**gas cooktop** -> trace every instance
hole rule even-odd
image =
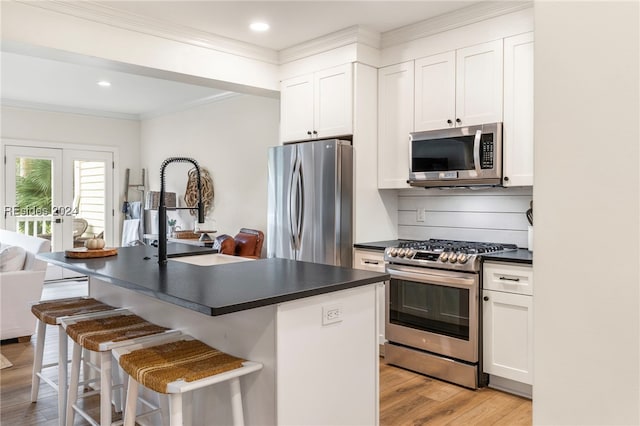
[[[482,254],[517,250],[517,246],[512,244],[431,239],[423,241],[402,241],[395,247],[388,247],[385,251],[385,261],[390,263],[455,270],[474,272],[479,271],[479,261]]]

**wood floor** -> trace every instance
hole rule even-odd
[[[487,388],[473,391],[384,364],[381,358],[380,369],[380,424],[384,426],[410,425],[532,425],[531,401],[526,399]],[[12,367],[0,370],[0,425],[25,425],[50,426],[57,425],[57,396],[47,384],[41,384],[38,402],[33,405],[30,401],[31,373],[35,336],[31,342],[3,344],[0,349],[3,355],[13,363]],[[45,346],[44,362],[55,362],[57,358],[57,336],[55,328],[49,326]],[[75,296],[83,292],[82,286],[70,287],[50,287],[44,296],[50,298]],[[95,398],[86,402],[86,406],[98,408],[99,401]],[[87,425],[84,420],[76,416],[76,425]],[[51,377],[55,379],[55,372],[51,371]]]

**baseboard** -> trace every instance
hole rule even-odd
[[[489,377],[489,382],[488,386],[495,389],[520,396],[530,399],[532,399],[532,385],[527,384],[523,383],[497,376],[491,375]]]

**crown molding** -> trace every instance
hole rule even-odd
[[[467,7],[426,20],[388,31],[383,33],[381,39],[381,47],[384,48],[412,41],[446,31],[465,26],[481,21],[514,12],[533,7],[533,1],[529,0],[523,1],[490,1],[477,3]]]
[[[51,104],[26,101],[3,98],[0,100],[0,104],[4,107],[9,107],[34,110],[41,111],[59,113],[63,113],[108,118],[139,121],[140,117],[139,114],[134,114],[113,112],[66,106]]]
[[[138,116],[140,120],[149,119],[158,117],[169,114],[187,110],[213,103],[222,101],[241,96],[243,96],[243,94],[232,92],[226,92],[214,95],[203,98],[174,105],[164,108],[140,114]]]
[[[357,43],[380,49],[381,45],[381,38],[380,33],[357,25],[355,25],[290,47],[279,51],[279,64],[287,63],[334,49],[350,44]]]
[[[37,1],[15,0],[19,3],[111,26],[171,40],[200,47],[274,64],[278,64],[278,55],[276,51],[211,33],[144,16],[122,11],[105,5],[97,1],[84,1],[46,0]]]

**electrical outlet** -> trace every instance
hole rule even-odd
[[[419,222],[424,222],[425,220],[426,213],[426,209],[420,208],[419,207],[416,211],[416,221]]]
[[[331,306],[323,306],[322,311],[322,325],[326,325],[336,323],[342,321],[342,305],[333,305]]]

